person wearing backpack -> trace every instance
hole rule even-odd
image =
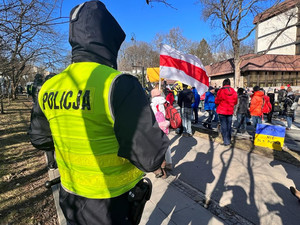
[[[263,111],[262,119],[263,119],[263,115],[267,115],[267,117],[268,119],[268,115],[271,113],[272,109],[272,105],[270,99],[270,97],[266,95],[265,94],[265,90],[262,88],[259,89],[264,93],[263,99],[264,101],[262,102],[264,102],[262,111]]]
[[[290,87],[286,90],[288,91],[287,96],[285,99],[284,103],[284,107],[287,123],[286,131],[287,130],[291,130],[292,120],[294,116],[295,106],[293,106],[293,105],[295,101],[295,96],[293,92],[291,87]]]
[[[165,119],[166,115],[165,107],[164,104],[166,103],[166,99],[162,96],[161,97],[161,92],[157,89],[153,89],[151,92],[151,103],[150,105],[158,123],[161,130],[163,130],[166,135],[168,135],[169,131],[170,122],[169,121]],[[165,155],[165,160],[162,164],[160,169],[159,169],[154,172],[157,178],[161,178],[165,179],[167,176],[165,169],[172,169],[172,166],[171,149],[169,145]]]
[[[167,100],[170,104],[171,105],[173,106],[173,104],[175,100],[174,96],[174,92],[170,89],[169,88],[167,89],[166,102]]]
[[[279,91],[278,92],[278,101],[280,105],[280,109],[279,116],[284,116],[285,111],[284,110],[284,105],[285,99],[287,95],[287,90],[283,87],[285,86],[281,86]]]
[[[252,124],[253,124],[255,130],[256,130],[256,128],[257,124],[261,124],[262,122],[263,109],[264,101],[264,97],[263,99],[264,93],[261,91],[259,86],[255,86],[253,89],[253,93],[254,92],[251,96],[250,109],[249,109],[252,120]],[[255,134],[255,132],[254,131],[254,136]]]
[[[238,102],[236,106],[237,125],[237,132],[245,133],[246,132],[247,124],[247,116],[249,108],[248,109],[249,103],[249,97],[248,95],[243,88],[239,88],[237,91],[238,97]]]
[[[271,110],[267,115],[267,121],[265,122],[269,123],[272,123],[272,117],[274,112],[275,98],[274,90],[271,88],[269,88],[267,92],[267,97],[268,95],[271,106]]]

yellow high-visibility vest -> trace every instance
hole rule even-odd
[[[114,122],[110,107],[110,97],[111,85],[120,73],[112,68],[92,62],[73,63],[61,73],[46,81],[39,92],[39,104],[46,117],[49,122],[56,152],[56,159],[60,173],[62,186],[68,190],[78,195],[88,198],[94,198],[99,199],[115,197],[120,195],[128,191],[135,186],[138,181],[142,178],[143,172],[137,168],[126,159],[117,156],[119,145],[114,132]]]

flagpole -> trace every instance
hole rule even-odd
[[[161,79],[159,75],[159,91],[161,91]]]
[[[160,66],[159,68],[159,91],[161,91],[161,83],[160,70]],[[160,49],[162,46],[162,44],[160,44]]]

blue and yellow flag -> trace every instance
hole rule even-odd
[[[255,137],[254,144],[254,145],[259,146],[281,151],[284,143],[285,134],[286,128],[281,126],[277,126],[264,124],[257,124]]]

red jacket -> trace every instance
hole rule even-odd
[[[262,113],[263,104],[264,100],[263,99],[264,93],[261,91],[256,91],[252,96],[251,102],[250,105],[250,109],[249,109],[251,116],[262,116],[263,112]]]
[[[174,100],[174,96],[173,92],[169,92],[167,96],[166,97],[166,101],[167,101],[171,104],[169,105],[173,105]]]
[[[237,96],[237,92],[232,88],[228,85],[224,85],[217,93],[217,95],[215,99],[215,102],[217,106],[217,110],[215,111],[219,114],[226,115],[233,115],[234,111],[234,107],[237,103],[238,98]]]
[[[265,95],[263,96],[264,100],[263,109],[262,108],[263,112],[263,113],[267,114],[271,112],[272,108],[272,104],[270,102],[270,97]]]

